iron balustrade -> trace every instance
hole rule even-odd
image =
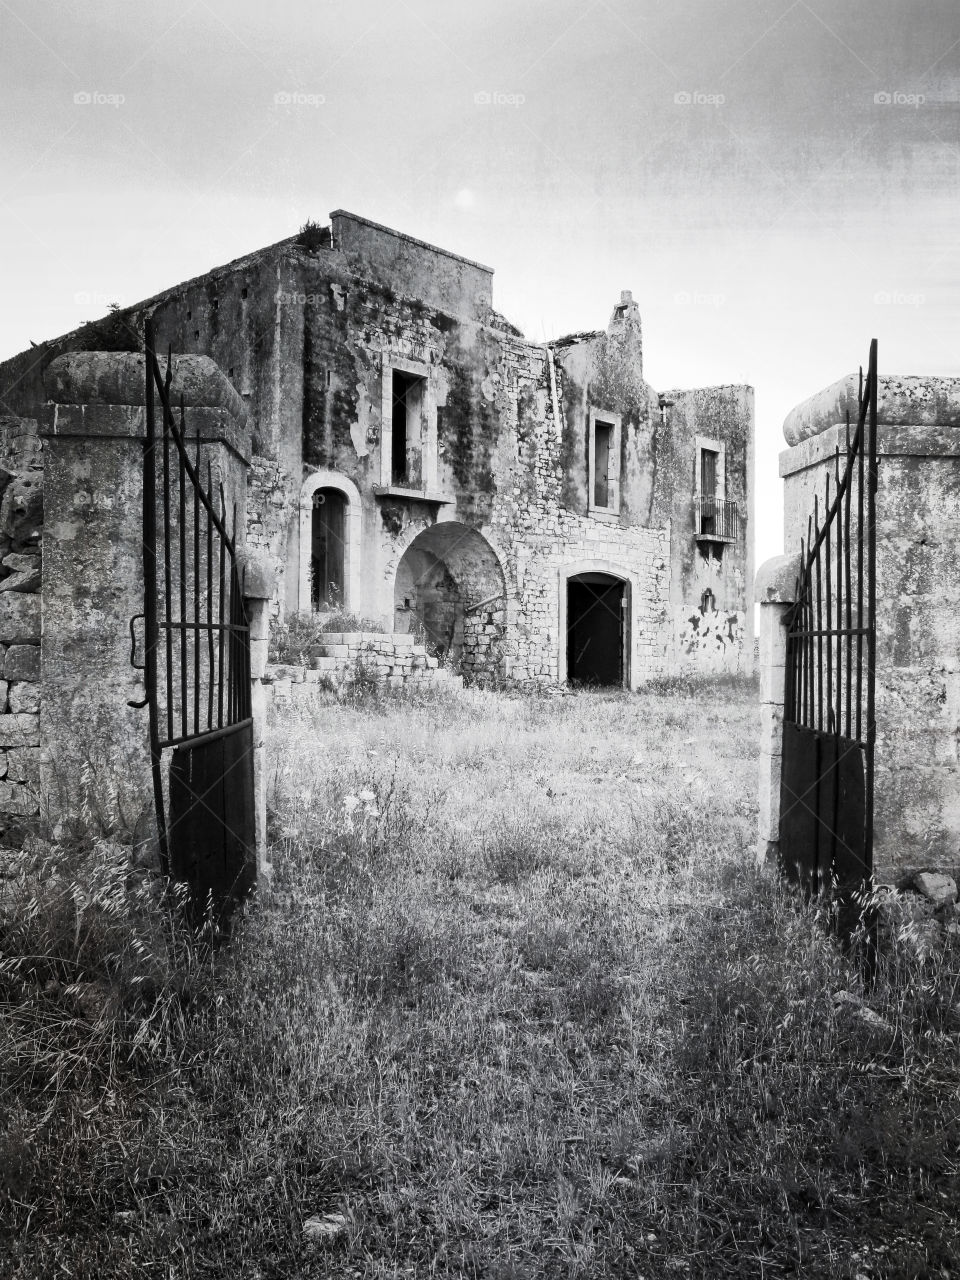
[[[719,541],[734,541],[740,536],[740,510],[738,501],[715,497],[697,497],[695,501],[694,517],[695,525],[695,537],[700,538],[707,538]]]

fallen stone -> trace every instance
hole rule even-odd
[[[323,1215],[314,1215],[304,1221],[302,1229],[304,1237],[309,1243],[327,1243],[335,1239],[345,1231],[347,1226],[347,1219],[343,1213],[331,1213]]]
[[[833,1001],[835,1010],[839,1016],[846,1016],[875,1031],[885,1034],[894,1034],[894,1026],[864,1003],[862,998],[851,992],[843,990],[834,994]]]
[[[922,871],[915,874],[912,881],[912,887],[926,898],[937,906],[957,900],[957,883],[952,877],[942,873]]]
[[[116,1011],[117,1003],[113,992],[104,984],[95,982],[77,984],[73,990],[78,1005],[82,1015],[88,1022],[97,1022],[107,1018]]]

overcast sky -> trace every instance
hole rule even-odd
[[[622,288],[631,288],[644,316],[646,378],[658,389],[747,381],[757,392],[758,560],[781,551],[779,453],[783,418],[792,405],[858,366],[878,336],[881,372],[960,374],[960,8],[954,0],[361,0],[0,0],[0,198],[1,358],[102,314],[110,301],[126,304],[278,239],[341,206],[495,267],[494,304],[535,341],[605,324]]]

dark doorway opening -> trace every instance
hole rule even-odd
[[[314,493],[313,500],[311,542],[311,599],[314,610],[324,605],[340,606],[344,603],[346,498],[339,490],[321,488]]]
[[[626,583],[621,579],[603,573],[583,573],[567,580],[567,678],[570,683],[606,686],[623,686],[626,677],[625,646],[626,630],[625,623]]]

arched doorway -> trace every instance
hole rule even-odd
[[[311,603],[313,610],[327,605],[342,607],[345,600],[346,534],[347,498],[342,492],[331,488],[319,488],[312,495],[310,565]]]
[[[295,608],[306,611],[332,603],[358,612],[362,609],[360,567],[361,503],[359,491],[347,477],[333,471],[319,470],[310,473],[305,479],[301,490],[299,507],[298,584]]]
[[[443,522],[422,531],[407,549],[398,565],[394,588],[395,630],[419,632],[432,652],[462,664],[464,669],[477,675],[498,673],[502,664],[500,645],[506,622],[506,597],[503,571],[494,549],[477,531],[457,522]]]
[[[629,684],[628,635],[629,584],[625,579],[604,572],[587,571],[572,575],[566,579],[566,671],[568,682],[575,684],[620,687]]]

